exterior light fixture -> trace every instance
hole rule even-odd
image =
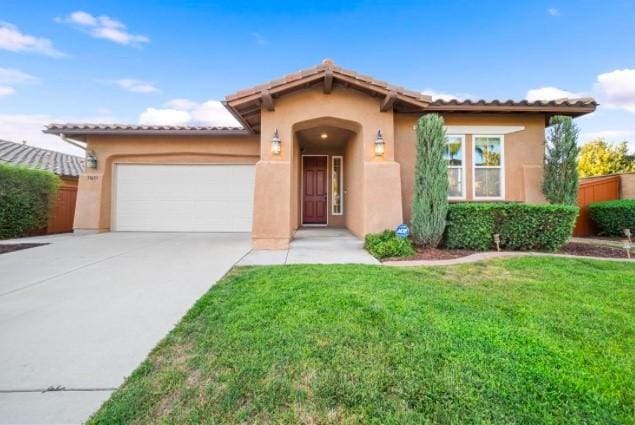
[[[279,155],[281,151],[281,141],[279,135],[278,129],[276,127],[272,140],[271,151],[273,155]]]
[[[625,229],[623,229],[624,236],[625,235],[628,239],[630,242],[631,240],[631,230],[627,228]]]
[[[500,251],[500,234],[494,234],[493,237],[493,239],[496,245],[497,251]]]
[[[91,152],[88,152],[86,156],[86,168],[96,169],[97,167],[97,159],[95,154]]]
[[[375,155],[378,156],[383,156],[385,151],[385,143],[383,137],[381,133],[381,130],[378,130],[376,137],[375,144]]]
[[[324,132],[320,134],[320,138],[322,139],[326,139],[328,138],[328,134],[325,132]]]

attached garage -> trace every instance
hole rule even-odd
[[[119,231],[219,232],[250,232],[252,224],[255,171],[254,165],[210,165],[114,164],[114,187],[112,211],[112,230]]]

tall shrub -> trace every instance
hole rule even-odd
[[[29,232],[46,226],[51,208],[55,200],[57,191],[60,181],[59,177],[51,172],[0,163],[0,239],[23,236]]]
[[[578,189],[578,148],[577,144],[578,130],[570,117],[560,116],[555,116],[550,119],[550,131],[546,145],[545,168],[543,187],[543,192],[548,201],[553,204],[576,205]]]
[[[445,227],[448,204],[447,198],[448,194],[448,172],[447,163],[444,158],[444,154],[446,147],[446,137],[443,118],[437,114],[426,114],[418,120],[416,128],[416,147],[417,155],[415,167],[415,179],[411,218],[412,237],[416,244],[426,247],[436,247],[442,238]]]

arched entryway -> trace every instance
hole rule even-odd
[[[293,127],[294,148],[292,166],[292,183],[293,191],[292,212],[294,227],[320,227],[347,228],[357,234],[361,234],[361,202],[362,196],[361,173],[363,165],[363,147],[360,124],[354,122],[331,117],[323,117],[297,123]]]

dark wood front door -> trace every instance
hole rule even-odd
[[[327,156],[305,156],[303,159],[303,224],[327,224]]]

